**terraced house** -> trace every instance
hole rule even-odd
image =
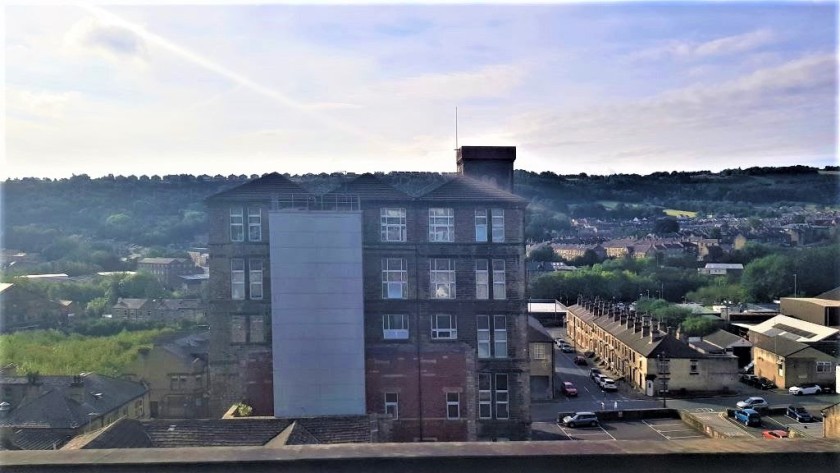
[[[614,374],[650,396],[658,395],[663,388],[671,391],[698,392],[725,391],[736,385],[738,364],[737,357],[718,347],[700,344],[694,346],[676,338],[672,330],[655,322],[649,317],[619,308],[603,301],[581,301],[567,309],[567,334],[573,339],[580,350],[592,351],[599,362]]]
[[[325,194],[314,194],[278,174],[270,174],[207,199],[211,215],[210,249],[210,341],[211,413],[221,414],[233,403],[245,400],[259,413],[282,417],[375,414],[392,417],[394,441],[504,439],[527,439],[529,420],[528,322],[525,312],[524,219],[525,201],[511,193],[515,147],[466,147],[457,149],[458,173],[421,192],[408,194],[373,175],[362,175]]]

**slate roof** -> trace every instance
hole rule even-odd
[[[449,180],[429,190],[418,196],[420,199],[428,201],[445,201],[449,202],[460,201],[492,200],[525,205],[528,202],[523,198],[498,188],[491,184],[469,177],[462,175],[455,175]]]
[[[532,316],[528,316],[528,343],[539,342],[543,342],[552,343],[555,341],[546,330],[539,322],[536,318]]]
[[[825,292],[816,296],[816,298],[821,299],[840,301],[840,286],[831,290]]]
[[[787,357],[798,353],[810,348],[807,344],[799,342],[783,336],[778,335],[773,337],[759,337],[754,341],[754,346],[778,355]]]
[[[118,308],[122,308],[135,310],[143,307],[149,299],[132,298],[118,298],[118,300],[113,307]]]
[[[366,416],[328,416],[305,418],[272,418],[268,417],[227,419],[142,420],[122,419],[105,429],[100,430],[95,436],[76,439],[67,444],[67,449],[126,448],[171,448],[227,446],[262,446],[270,443],[286,445],[350,443],[371,443],[371,432],[370,419]]]
[[[599,326],[634,351],[647,358],[657,357],[661,352],[670,358],[691,359],[708,358],[705,354],[693,349],[685,343],[668,334],[663,333],[659,340],[652,340],[650,336],[643,337],[641,332],[634,332],[633,328],[627,328],[626,324],[622,324],[607,316],[596,316],[580,305],[569,306],[569,311],[588,323]]]
[[[172,262],[182,263],[188,260],[184,258],[173,258],[155,257],[150,258],[143,258],[138,260],[138,264],[162,264],[166,265],[174,263]]]
[[[410,195],[397,189],[381,180],[372,174],[365,173],[351,181],[344,183],[327,194],[353,194],[358,195],[361,201],[404,201],[413,199]]]
[[[76,429],[27,428],[22,429],[10,429],[0,433],[2,440],[0,443],[0,449],[9,450],[51,450],[55,448],[60,448],[73,438]]]
[[[4,416],[0,417],[0,427],[75,429],[88,424],[93,414],[103,414],[112,411],[141,396],[148,390],[143,384],[91,373],[81,375],[83,394],[83,402],[79,402],[72,398],[70,390],[73,376],[39,376],[40,387],[38,395],[24,398],[19,406],[15,406]]]
[[[703,340],[716,346],[721,348],[725,348],[740,342],[749,342],[738,336],[721,329],[719,329],[711,334],[704,336]]]
[[[224,191],[215,194],[208,197],[205,201],[209,203],[218,200],[263,200],[269,197],[273,194],[309,194],[309,191],[285,177],[275,172]]]

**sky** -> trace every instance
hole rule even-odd
[[[124,175],[225,174],[421,171],[454,172],[457,106],[457,144],[517,146],[516,168],[537,172],[605,174],[711,170],[756,166],[837,165],[837,7],[835,2],[768,3],[670,2],[484,4],[416,3],[383,4],[374,0],[365,5],[240,4],[146,5],[14,5],[4,8],[5,42],[5,150],[0,178]]]

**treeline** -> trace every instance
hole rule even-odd
[[[208,196],[258,177],[242,175],[217,176],[180,174],[163,176],[108,176],[97,178],[81,175],[60,179],[9,179],[2,183],[4,202],[4,247],[40,253],[61,238],[77,235],[85,239],[151,246],[187,246],[207,230],[207,216],[203,201]],[[662,216],[662,208],[674,208],[720,214],[772,216],[781,207],[798,204],[836,205],[838,176],[819,172],[815,167],[790,166],[779,168],[750,168],[743,170],[656,173],[646,176],[636,174],[592,175],[559,175],[548,171],[540,173],[515,170],[515,192],[530,200],[532,209],[527,226],[532,236],[546,229],[562,231],[570,227],[570,218],[590,217],[630,219]],[[410,193],[417,192],[444,179],[440,173],[394,172],[379,175],[387,182]],[[314,192],[325,192],[356,176],[341,172],[286,176]],[[611,201],[617,204],[608,207],[595,201]],[[117,266],[111,263],[99,265],[104,268]]]
[[[708,305],[725,301],[733,303],[752,302],[767,302],[783,297],[812,297],[840,286],[840,248],[835,245],[823,247],[781,250],[774,252],[762,245],[749,245],[744,249],[731,255],[730,260],[746,264],[741,276],[712,277],[699,274],[693,266],[659,266],[653,259],[631,259],[609,260],[571,272],[555,272],[531,280],[531,295],[535,298],[552,298],[568,304],[577,300],[578,296],[620,301],[634,301],[643,297],[652,297],[673,302],[692,301]],[[679,260],[665,260],[667,264]]]

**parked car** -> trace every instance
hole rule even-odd
[[[832,383],[833,384],[822,384],[821,386],[824,394],[825,393],[835,393],[836,391],[836,385]]]
[[[575,352],[574,348],[569,345],[564,345],[559,349],[564,353],[573,353]]]
[[[554,341],[557,348],[561,348],[564,345],[568,343],[563,340],[564,339],[559,338],[555,338]]]
[[[595,379],[596,375],[600,375],[601,373],[600,369],[596,368],[591,368],[590,371],[590,378]]]
[[[583,425],[595,426],[598,425],[598,418],[594,412],[577,412],[573,415],[564,417],[562,421],[563,424],[568,427],[575,427]]]
[[[772,439],[783,439],[789,437],[788,432],[784,430],[766,430],[762,432],[763,438]]]
[[[802,406],[796,405],[790,405],[787,407],[786,414],[787,416],[801,423],[813,422],[814,420],[810,413]]]
[[[603,374],[599,373],[592,377],[593,381],[599,386],[601,385],[602,379],[607,378],[607,376]]]
[[[583,355],[587,358],[593,358],[595,355],[594,351],[585,351]]]
[[[735,411],[734,416],[735,420],[743,423],[748,426],[761,426],[761,419],[759,413],[753,409],[748,408],[746,409],[740,409]]]
[[[767,378],[763,377],[758,377],[755,386],[763,390],[773,389],[777,388],[776,387],[775,383],[771,380]]]
[[[770,407],[766,400],[761,397],[750,397],[742,401],[737,402],[736,406],[740,409],[764,409]]]
[[[743,374],[739,377],[739,381],[749,386],[755,386],[757,382],[758,378],[756,375],[750,374]]]
[[[583,357],[579,355],[577,356],[575,356],[574,360],[573,360],[576,365],[586,365],[587,363],[586,359]]]
[[[817,384],[813,383],[805,383],[798,386],[794,386],[788,389],[789,394],[797,396],[802,395],[819,394],[823,391],[821,386]]]
[[[571,397],[576,396],[578,395],[578,391],[574,384],[570,382],[563,382],[562,384],[561,391],[567,396]]]
[[[601,387],[604,391],[608,391],[613,392],[618,390],[618,388],[614,380],[608,378],[603,380],[602,379]]]

